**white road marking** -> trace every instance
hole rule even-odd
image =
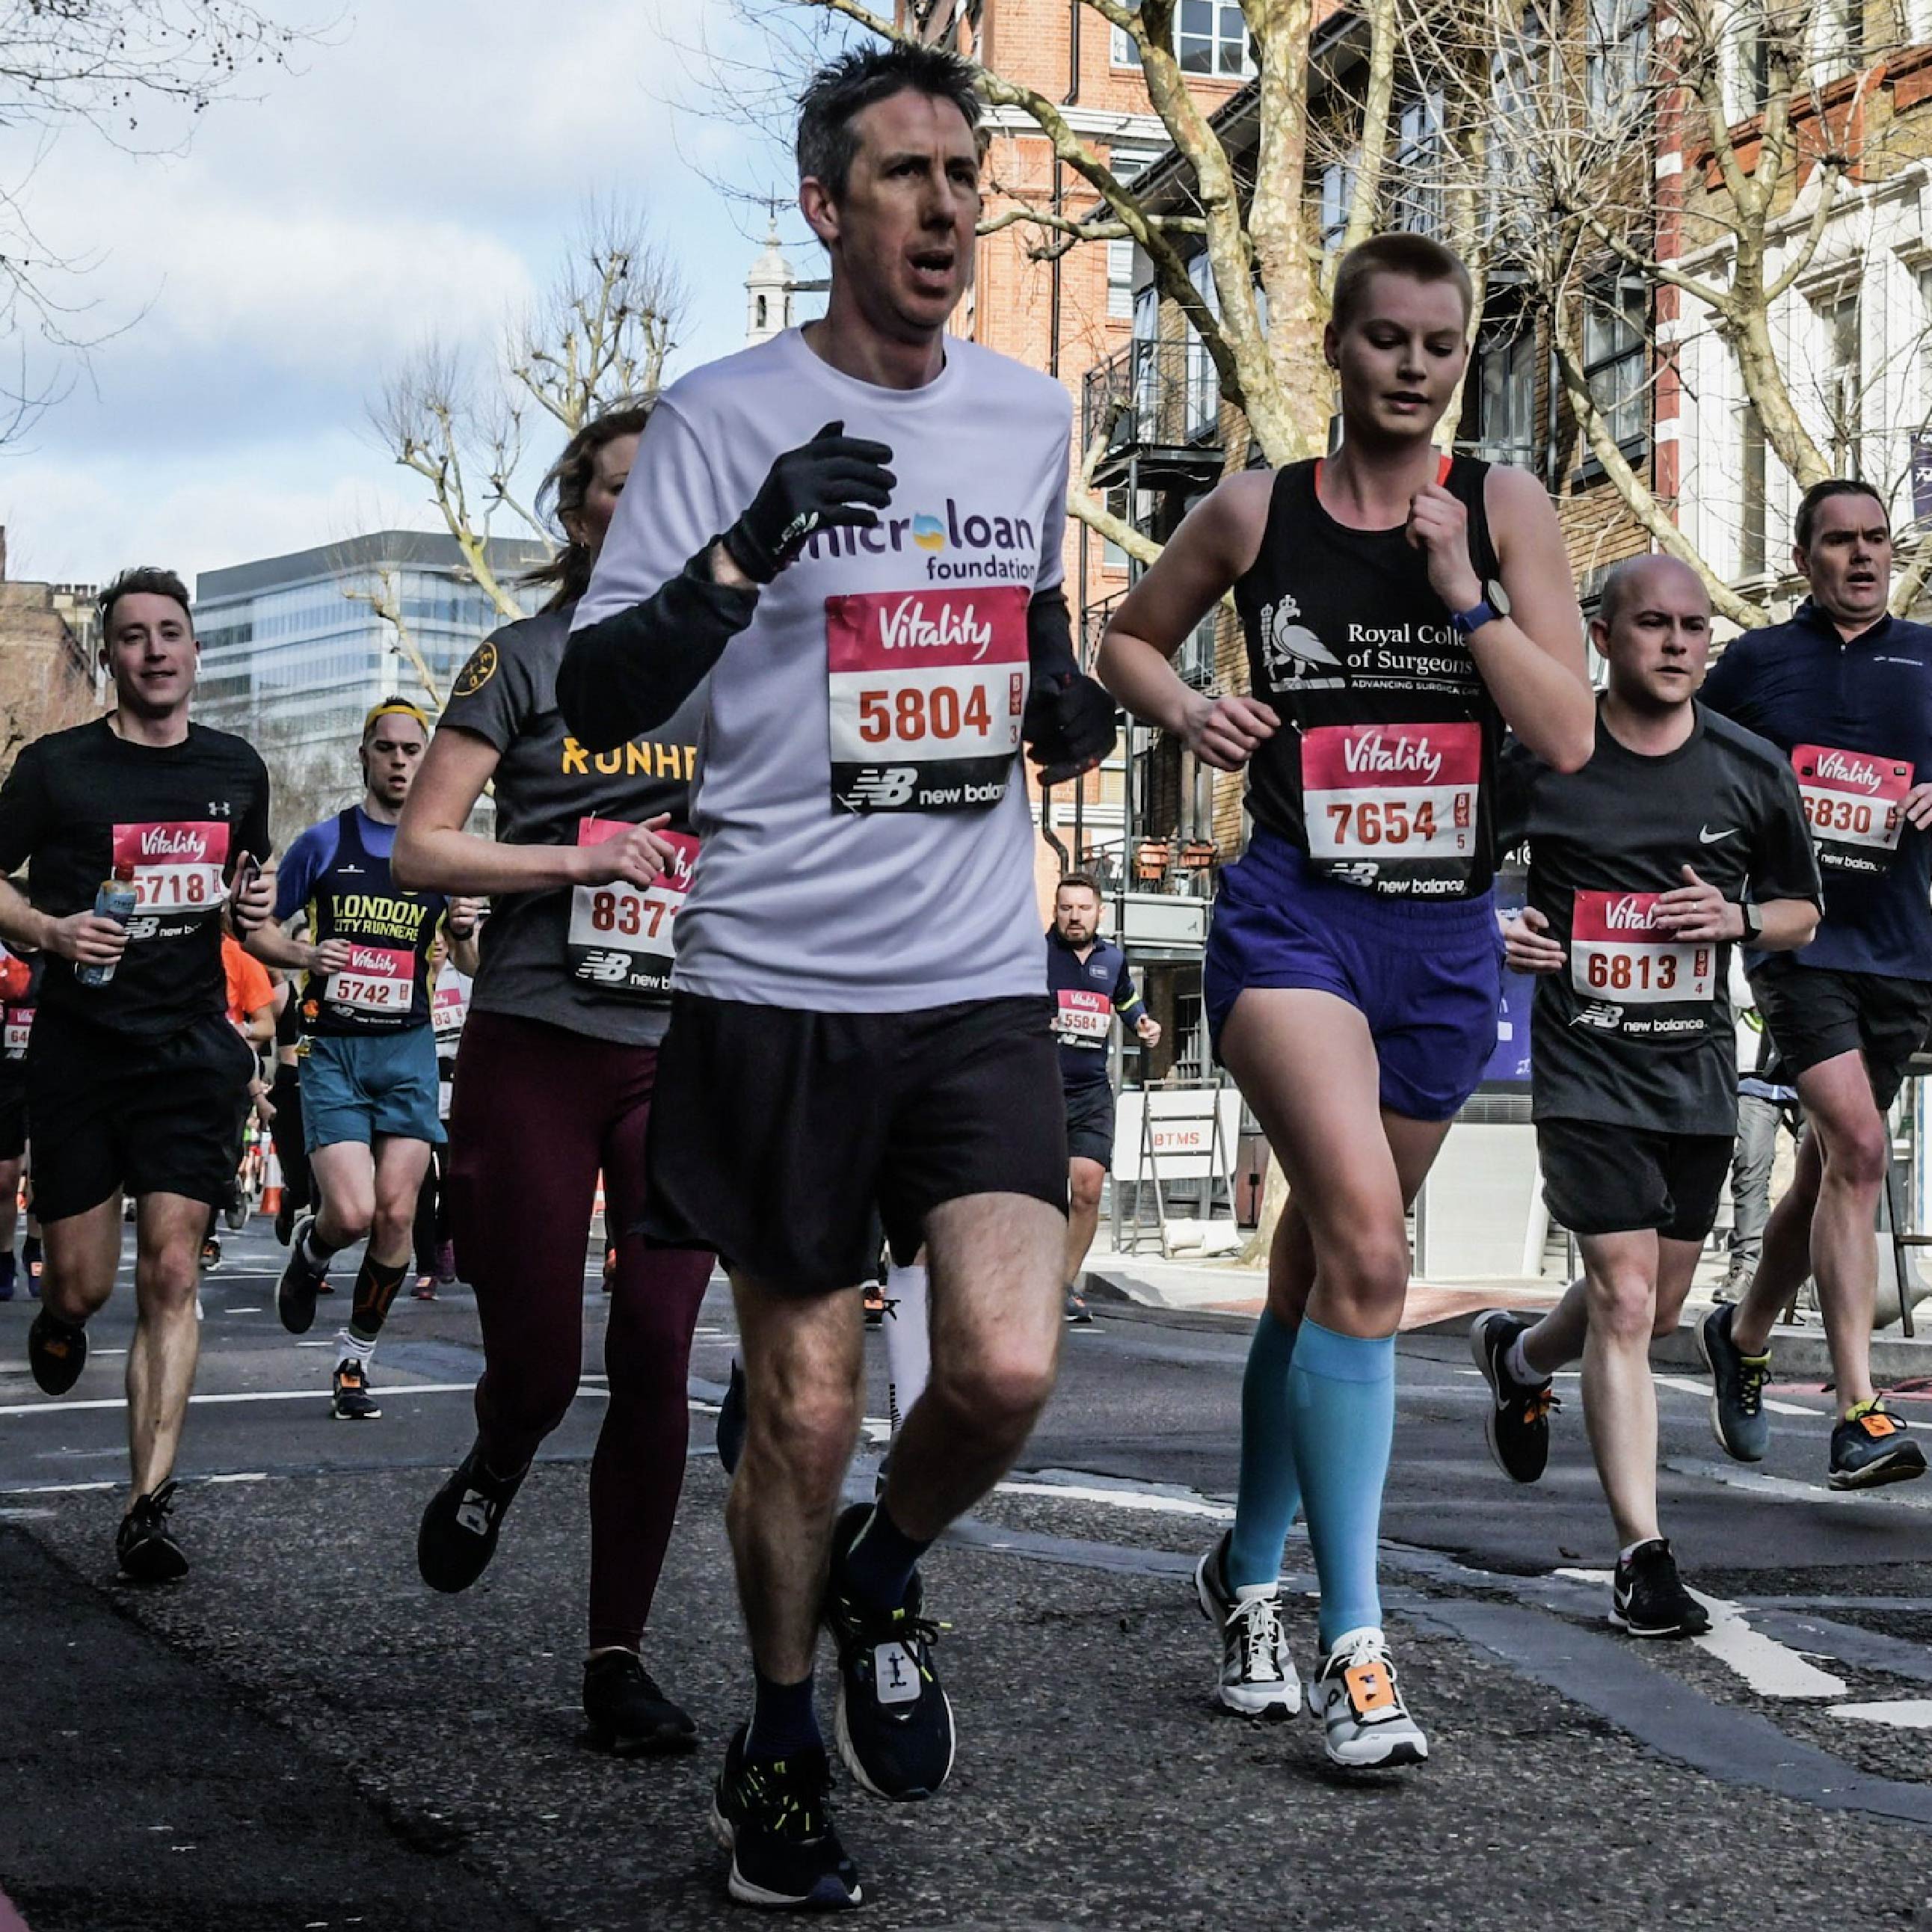
[[[1231,1506],[1198,1498],[1134,1490],[1019,1480],[1003,1481],[998,1486],[999,1492],[1100,1504],[1129,1510],[1197,1517],[1218,1522],[1232,1521],[1236,1512]]]
[[[0,1495],[16,1496],[28,1496],[84,1492],[110,1490],[118,1486],[112,1481],[90,1481],[68,1484],[14,1487],[0,1490]]]
[[[327,1401],[329,1391],[312,1388],[296,1390],[238,1392],[194,1395],[189,1400],[196,1406],[286,1401]],[[88,1410],[122,1410],[128,1406],[124,1398],[0,1406],[0,1414],[50,1414]],[[474,1394],[474,1381],[457,1383],[386,1384],[378,1393],[392,1398],[451,1393]],[[606,1391],[586,1389],[585,1394],[604,1394]]]
[[[1932,1729],[1932,1699],[1908,1699],[1830,1706],[1828,1714],[1834,1717],[1877,1723],[1900,1728]]]
[[[1841,1696],[1847,1688],[1844,1681],[1816,1666],[1799,1652],[1751,1628],[1741,1606],[1692,1589],[1690,1593],[1712,1614],[1712,1630],[1690,1641],[1739,1676],[1751,1689],[1762,1695],[1792,1699]],[[1583,1582],[1610,1586],[1614,1576],[1611,1570],[1564,1568],[1554,1571],[1557,1576]]]
[[[230,1306],[222,1311],[229,1315],[242,1315],[262,1312],[264,1308],[261,1305]]]
[[[1736,1465],[1689,1458],[1666,1460],[1662,1466],[1678,1473],[1715,1481],[1762,1495],[1801,1499],[1811,1503],[1838,1506],[1878,1499],[1874,1491],[1834,1491],[1824,1486],[1757,1472]],[[1932,1495],[1901,1494],[1903,1485],[1892,1485],[1885,1489],[1882,1501],[1885,1508],[1932,1510]]]
[[[1708,1400],[1711,1394],[1710,1384],[1690,1377],[1667,1374],[1654,1374],[1654,1380],[1658,1386],[1673,1388]],[[1819,1420],[1823,1412],[1820,1409],[1766,1396],[1761,1399],[1762,1408],[1772,1414]]]

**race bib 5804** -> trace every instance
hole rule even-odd
[[[574,979],[615,993],[658,996],[668,992],[675,948],[674,924],[692,881],[699,842],[689,835],[663,831],[656,835],[674,850],[673,862],[650,887],[640,889],[625,881],[574,889],[566,956]],[[586,818],[579,821],[578,845],[597,845],[634,830],[628,824]]]
[[[846,595],[828,598],[826,608],[830,698],[831,790],[833,804],[854,812],[962,810],[991,806],[1004,796],[1018,748],[1028,683],[1026,613],[1031,592],[1022,584]]]
[[[1714,942],[1676,944],[1656,930],[1657,893],[1579,891],[1574,896],[1570,951],[1572,986],[1579,994],[1622,1004],[1712,1001],[1715,998],[1719,947]]]

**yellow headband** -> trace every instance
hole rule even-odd
[[[371,709],[366,715],[362,728],[362,736],[365,741],[378,720],[387,715],[401,715],[409,716],[418,724],[428,736],[430,728],[428,718],[418,707],[406,700],[397,698],[382,701]]]

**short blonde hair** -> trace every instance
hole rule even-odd
[[[1474,289],[1467,267],[1453,250],[1426,236],[1394,230],[1372,236],[1344,254],[1337,269],[1331,299],[1331,321],[1339,332],[1355,321],[1364,302],[1370,278],[1378,272],[1400,274],[1424,284],[1453,282],[1460,295],[1466,329],[1473,308]]]

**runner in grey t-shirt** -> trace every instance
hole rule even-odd
[[[424,1581],[446,1592],[466,1588],[490,1562],[504,1515],[536,1448],[571,1406],[581,1366],[586,1250],[600,1171],[616,1256],[604,1352],[610,1395],[592,1474],[590,1610],[583,1704],[594,1738],[622,1754],[685,1746],[694,1726],[643,1668],[640,1642],[680,1491],[687,1447],[685,1387],[692,1336],[711,1265],[704,1252],[649,1252],[634,1232],[644,1189],[644,1148],[667,1010],[672,939],[692,850],[686,802],[700,694],[655,731],[594,753],[568,730],[554,692],[572,608],[629,472],[647,412],[633,407],[597,418],[578,433],[551,473],[558,515],[570,540],[550,573],[558,592],[550,608],[485,640],[456,678],[399,833],[394,862],[400,874],[494,895],[457,1064],[450,1130],[450,1216],[460,1271],[475,1285],[485,1349],[475,1446],[424,1512],[417,1554]],[[496,840],[464,829],[484,784],[494,781]]]
[[[829,1772],[811,1696],[818,1623],[830,1624],[839,1648],[841,1754],[864,1788],[889,1800],[928,1796],[950,1771],[954,1738],[915,1565],[934,1538],[993,1486],[1019,1452],[1053,1383],[1066,1198],[1065,1134],[1037,931],[1023,745],[1053,782],[1096,764],[1114,741],[1112,701],[1077,670],[1061,579],[1070,404],[1058,384],[944,332],[969,283],[981,193],[972,70],[944,52],[898,47],[845,55],[807,88],[798,136],[801,206],[831,259],[826,320],[683,377],[660,400],[558,677],[565,718],[586,742],[608,742],[666,716],[710,664],[692,818],[703,842],[682,934],[650,1152],[647,1234],[717,1247],[732,1273],[749,1385],[748,1427],[728,1516],[757,1678],[752,1720],[728,1747],[713,1816],[733,1850],[733,1896],[768,1906],[856,1904],[860,1888],[825,1809]],[[927,1243],[934,1311],[932,1380],[897,1436],[883,1498],[832,1520],[856,1429],[867,1226],[875,1200],[900,1252]]]

